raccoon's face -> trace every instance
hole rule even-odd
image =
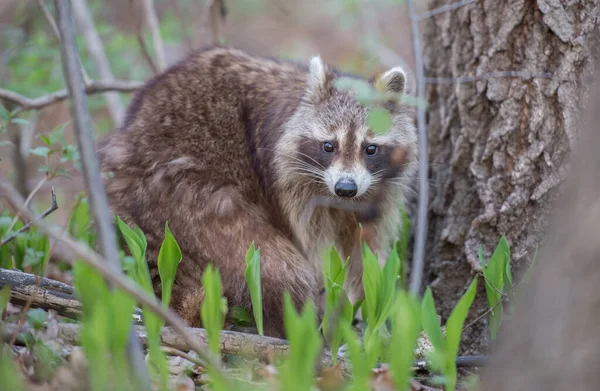
[[[334,76],[328,72],[320,58],[316,57],[311,61],[308,86],[305,98],[294,116],[287,125],[286,133],[281,141],[280,146],[284,151],[280,156],[286,167],[286,176],[291,177],[302,178],[319,186],[331,196],[357,200],[370,195],[385,178],[390,183],[402,186],[409,176],[413,174],[417,154],[416,133],[413,123],[406,110],[390,103],[386,107],[391,116],[392,122],[391,128],[384,134],[376,134],[368,125],[366,108],[359,103],[350,91],[337,89],[332,84]],[[402,93],[405,85],[405,75],[401,68],[392,68],[375,81],[379,87],[389,92]],[[392,157],[399,146],[406,152],[401,167],[395,166]]]

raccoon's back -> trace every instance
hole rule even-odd
[[[230,181],[242,183],[256,182],[255,171],[269,159],[268,152],[279,136],[281,125],[290,117],[301,98],[305,83],[305,70],[300,66],[250,56],[238,50],[218,48],[212,48],[192,55],[151,80],[135,95],[128,109],[124,125],[119,133],[113,136],[105,153],[111,154],[103,159],[111,162],[108,168],[119,169],[134,168],[138,171],[146,171],[175,160],[179,162],[185,161],[187,166],[193,165],[195,169],[225,177]]]

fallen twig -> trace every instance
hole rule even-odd
[[[0,242],[0,247],[10,242],[23,233],[30,229],[32,223],[31,221],[26,224],[23,227]],[[56,195],[53,187],[51,192],[52,200],[52,205],[37,218],[42,219],[46,217],[59,208],[56,199]]]
[[[221,353],[249,358],[285,357],[289,352],[289,345],[286,340],[252,334],[223,330],[221,334]],[[161,345],[183,352],[194,350],[190,343],[184,339],[178,331],[171,327],[163,327],[161,334]],[[79,324],[59,323],[57,336],[69,345],[79,345],[79,335],[81,326]],[[185,331],[193,340],[196,345],[203,350],[208,350],[208,336],[205,329],[185,327]],[[334,365],[330,352],[324,352],[319,361],[319,368],[326,368]],[[147,334],[144,326],[135,326],[135,333],[143,346],[147,347]],[[341,357],[338,362],[344,374],[349,376],[348,362]],[[4,338],[11,335],[16,325],[7,323],[4,327]],[[205,366],[206,362],[200,355],[198,363]]]
[[[11,287],[11,295],[10,300],[13,304],[20,305],[24,305],[31,299],[31,306],[35,308],[51,309],[55,311],[59,314],[71,318],[77,318],[81,313],[81,304],[77,299],[73,287],[67,284],[61,282],[14,270],[0,269],[0,289],[7,285]],[[37,282],[39,277],[40,281],[38,285]]]

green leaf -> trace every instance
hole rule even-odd
[[[50,173],[53,171],[52,167],[48,165],[44,164],[42,164],[39,168],[38,170],[39,172]]]
[[[232,306],[229,316],[235,325],[242,326],[250,327],[255,325],[254,319],[250,313],[244,308],[240,306]]]
[[[37,251],[33,248],[26,248],[25,252],[25,256],[23,260],[22,267],[34,266],[40,264],[40,263],[43,259],[46,253],[42,251]]]
[[[427,288],[421,304],[421,319],[423,327],[436,351],[436,355],[444,355],[447,349],[446,342],[442,334],[441,327],[438,320],[432,293],[430,288],[428,286]]]
[[[45,134],[41,134],[40,137],[40,138],[44,144],[46,144],[47,147],[49,147],[53,144],[52,143],[49,136]]]
[[[162,301],[166,307],[170,303],[171,292],[175,279],[178,266],[182,259],[182,253],[176,240],[168,226],[168,221],[165,224],[165,236],[160,248],[158,258],[158,268],[162,286]]]
[[[337,363],[337,356],[339,348],[343,341],[342,335],[339,328],[345,325],[351,325],[354,313],[353,308],[342,286],[333,283],[331,289],[327,292],[326,307],[322,323],[323,333],[332,354],[334,365]]]
[[[321,349],[321,339],[317,325],[317,320],[316,309],[312,301],[306,302],[301,315],[297,313],[289,292],[286,291],[284,295],[284,324],[286,335],[289,342],[290,352],[283,365],[280,370],[280,379],[281,389],[288,391],[301,391],[309,390],[314,384],[316,363]]]
[[[71,175],[63,168],[57,168],[56,172],[55,170],[55,175],[58,176],[66,177],[67,178],[71,178]]]
[[[446,324],[446,338],[447,346],[446,369],[444,374],[446,378],[446,390],[450,391],[454,391],[456,383],[456,357],[458,353],[464,322],[468,314],[470,308],[475,298],[478,279],[476,275],[466,292],[461,298],[450,315]]]
[[[202,278],[202,284],[204,291],[204,298],[201,307],[201,317],[202,323],[207,332],[209,349],[216,355],[220,355],[220,332],[223,327],[225,315],[227,310],[223,303],[225,299],[222,295],[222,290],[220,274],[218,269],[209,264],[204,271]]]
[[[376,93],[372,85],[364,80],[346,77],[341,77],[334,80],[334,87],[343,90],[348,89],[353,90],[356,95],[357,100],[363,104],[368,104],[372,102],[376,97]]]
[[[502,293],[504,289],[505,281],[505,277],[507,274],[507,268],[510,268],[510,252],[509,245],[505,237],[506,236],[502,236],[492,256],[488,262],[487,267],[482,271],[486,279],[485,284],[486,294],[488,301],[488,306],[495,309],[490,314],[490,334],[492,339],[496,338],[497,332],[503,320],[503,306],[501,302],[503,300]]]
[[[378,319],[375,319],[377,307],[379,302],[379,285],[383,277],[377,258],[365,243],[363,246],[363,278],[362,280],[365,298],[362,309],[364,320],[368,323],[374,324]],[[371,317],[374,317],[373,321],[370,321]]]
[[[352,372],[353,378],[350,387],[350,391],[362,391],[371,389],[371,385],[370,381],[372,375],[371,368],[368,363],[365,353],[361,347],[361,343],[355,333],[349,325],[342,325],[340,330],[342,335],[348,346],[348,355],[352,365]]]
[[[369,110],[367,116],[367,122],[370,128],[377,134],[383,134],[388,131],[392,124],[392,120],[390,114],[387,110],[383,108],[376,107]]]
[[[390,365],[394,378],[396,390],[404,391],[409,389],[409,379],[411,375],[411,367],[413,366],[414,354],[414,349],[417,343],[418,335],[421,330],[420,315],[420,308],[418,300],[413,296],[408,294],[400,289],[392,313],[392,345],[397,347],[391,351]]]
[[[8,122],[9,120],[9,113],[4,106],[0,104],[0,119],[5,120],[3,121]]]
[[[252,304],[252,308],[257,330],[260,335],[264,335],[263,322],[263,309],[260,270],[260,249],[255,249],[255,243],[252,242],[245,256],[246,267],[245,272],[245,277],[249,290]]]
[[[10,285],[5,285],[0,291],[0,315],[5,311],[10,300],[11,294],[11,289]]]
[[[41,329],[44,325],[48,318],[48,314],[43,309],[39,308],[35,308],[28,311],[27,316],[27,320],[30,326],[37,330]]]
[[[50,153],[50,149],[48,147],[40,146],[29,150],[30,153],[34,155],[44,157],[48,157]]]

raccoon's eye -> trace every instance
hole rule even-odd
[[[376,145],[368,145],[365,151],[369,155],[374,155],[376,153],[378,149]]]
[[[332,143],[328,142],[325,142],[323,145],[323,150],[326,152],[330,153],[334,151],[334,147]]]

